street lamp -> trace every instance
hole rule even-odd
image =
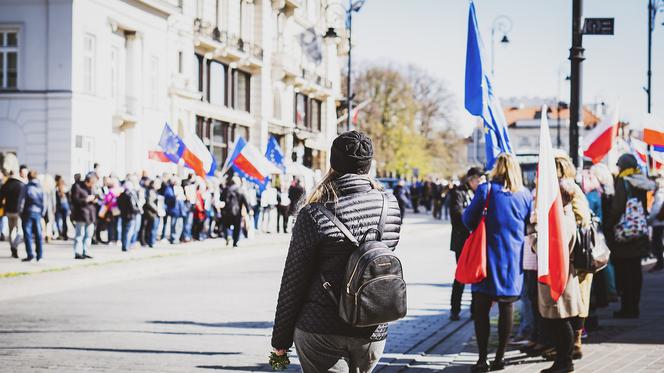
[[[660,11],[664,11],[664,0],[648,0],[648,7],[647,11],[648,21],[648,54],[647,77],[647,87],[644,87],[644,89],[647,94],[647,112],[651,114],[651,85],[652,71],[651,67],[652,63],[652,37],[655,26],[656,15]]]
[[[494,74],[495,52],[495,36],[496,30],[502,33],[503,35],[500,41],[501,44],[505,45],[509,44],[510,41],[507,35],[512,29],[513,25],[512,21],[507,15],[501,15],[493,20],[491,31],[491,71],[492,75]]]
[[[352,118],[351,112],[352,106],[351,70],[352,54],[352,12],[358,12],[364,4],[366,0],[348,0],[348,8],[344,10],[346,17],[346,26],[348,29],[348,42],[349,46],[348,57],[347,90],[346,98],[347,106],[347,130],[350,131]],[[337,38],[338,34],[333,27],[329,27],[324,37],[327,38]],[[326,6],[327,9],[330,5]]]

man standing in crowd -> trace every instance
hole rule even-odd
[[[130,248],[133,234],[134,234],[136,220],[136,216],[141,213],[138,198],[134,190],[134,184],[130,181],[125,181],[124,186],[124,190],[118,198],[117,203],[120,210],[121,222],[121,237],[122,251],[125,252]]]
[[[409,189],[406,185],[405,180],[400,179],[397,184],[392,193],[396,196],[400,212],[400,216],[403,221],[406,213],[406,208],[411,208],[411,198]]]
[[[222,214],[222,220],[225,238],[228,246],[230,242],[230,230],[232,226],[233,247],[237,247],[240,237],[242,218],[242,207],[245,207],[247,211],[250,211],[250,207],[243,192],[240,187],[241,178],[234,176],[228,181],[227,186],[222,193],[221,200],[225,203]]]
[[[288,191],[288,196],[290,203],[289,212],[290,216],[294,216],[298,213],[301,202],[305,192],[304,188],[301,184],[300,179],[294,176],[293,181]]]
[[[75,229],[74,248],[74,259],[91,259],[89,252],[95,230],[95,225],[97,213],[97,205],[98,197],[92,192],[97,182],[97,175],[93,172],[89,172],[85,177],[84,181],[79,181],[73,184],[70,194],[71,198],[72,208],[71,219],[73,220]]]
[[[463,246],[470,233],[462,221],[463,212],[470,204],[473,198],[475,192],[481,181],[482,173],[481,169],[474,167],[468,170],[464,178],[464,184],[451,190],[448,195],[450,207],[450,216],[452,229],[450,245],[450,248],[455,254],[458,263]],[[461,302],[464,289],[464,284],[454,280],[451,298],[451,308],[450,319],[456,321],[460,319],[459,315],[461,311]]]
[[[21,240],[20,225],[20,200],[23,192],[25,176],[27,176],[27,166],[21,165],[17,176],[14,171],[10,171],[10,176],[0,189],[0,208],[4,209],[4,213],[8,220],[9,240],[12,258],[18,258],[18,246]]]
[[[28,174],[28,181],[23,194],[23,207],[21,217],[27,257],[21,261],[28,262],[35,258],[32,248],[33,240],[33,236],[36,249],[36,261],[40,261],[42,257],[42,249],[43,241],[41,220],[44,212],[44,194],[37,178],[37,171],[31,170]]]

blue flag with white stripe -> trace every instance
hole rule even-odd
[[[268,142],[265,155],[268,160],[282,171],[282,173],[286,173],[286,167],[284,161],[284,156],[279,144],[277,140],[274,136],[271,136]]]
[[[482,118],[485,132],[487,168],[492,168],[496,158],[502,152],[513,153],[509,139],[506,120],[500,103],[493,89],[491,72],[484,56],[482,43],[478,27],[474,3],[471,0],[469,10],[465,81],[465,107],[469,113]]]

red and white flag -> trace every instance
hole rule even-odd
[[[612,148],[618,133],[619,117],[619,105],[616,105],[611,114],[604,117],[601,122],[584,137],[583,152],[584,155],[592,160],[593,164],[599,163],[608,153]]]
[[[550,134],[547,116],[542,114],[541,122],[539,160],[537,179],[536,208],[538,237],[537,241],[538,280],[543,283],[549,285],[551,297],[557,301],[563,292],[567,284],[569,269],[569,251],[563,241],[563,208]],[[542,109],[542,113],[548,112],[545,104]]]

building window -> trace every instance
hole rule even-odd
[[[183,53],[182,51],[178,51],[177,58],[177,65],[178,73],[181,74],[183,73]]]
[[[149,82],[150,86],[150,90],[151,94],[150,103],[153,108],[158,108],[159,104],[159,60],[157,56],[152,56],[150,62]]]
[[[295,100],[294,121],[297,127],[307,127],[306,123],[308,118],[307,105],[308,97],[300,93],[296,93]]]
[[[223,64],[217,61],[211,61],[209,65],[209,96],[208,98],[210,103],[213,104],[222,106],[227,104],[226,99],[226,75],[227,67]]]
[[[204,88],[204,75],[203,56],[199,55],[200,54],[195,54],[194,57],[194,61],[195,75],[193,75],[197,77],[197,88],[199,92],[203,92]]]
[[[321,113],[322,102],[320,100],[312,99],[310,101],[310,123],[309,128],[314,130],[321,131],[322,128]]]
[[[85,34],[83,40],[83,91],[87,93],[94,93],[95,85],[95,39],[94,35],[89,34]]]
[[[0,89],[17,89],[18,71],[18,30],[0,30]]]
[[[243,111],[250,112],[250,84],[251,76],[250,74],[240,70],[233,70],[233,103],[232,107],[237,110],[241,110]]]

